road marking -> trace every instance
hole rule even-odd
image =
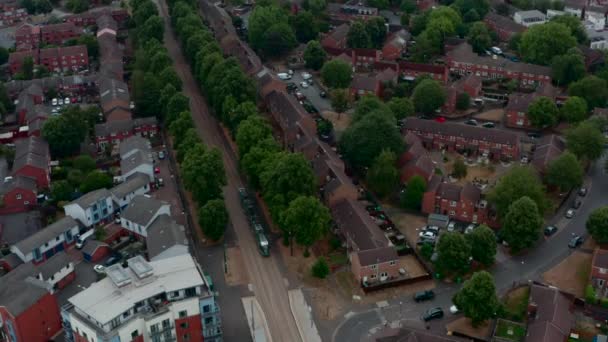
[[[377,307],[379,308],[383,308],[388,306],[389,304],[386,300],[384,301],[380,301],[376,303]]]
[[[349,319],[351,319],[349,318],[353,316],[356,314],[352,311],[347,312],[344,316],[344,318],[348,320]]]
[[[254,289],[254,285],[251,283],[249,283],[248,286],[249,291],[251,292],[255,292]]]

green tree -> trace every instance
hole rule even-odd
[[[254,49],[259,50],[263,48],[266,38],[266,31],[273,26],[279,24],[287,24],[288,17],[284,10],[274,5],[272,6],[256,6],[250,15],[248,29],[249,42]]]
[[[347,89],[334,89],[331,93],[331,103],[332,107],[337,113],[341,113],[345,112],[348,108],[349,102],[349,93]]]
[[[463,234],[456,232],[447,232],[442,235],[438,242],[436,250],[438,255],[436,265],[441,272],[446,272],[451,274],[455,273],[456,274],[466,273],[469,267],[471,254],[471,247],[467,242]]]
[[[568,94],[571,96],[577,96],[585,99],[589,107],[590,108],[601,107],[605,107],[608,97],[608,83],[604,80],[595,76],[588,76],[571,84],[568,89]]]
[[[88,0],[68,0],[66,3],[66,8],[72,12],[75,13],[80,13],[84,12],[88,10],[90,5]]]
[[[287,23],[282,22],[271,26],[264,32],[262,45],[261,46],[261,51],[267,56],[280,56],[286,53],[294,47],[297,46],[297,40],[291,28]]]
[[[184,184],[188,190],[192,192],[193,196],[198,203],[202,204],[212,199],[221,198],[222,188],[226,183],[226,177],[220,151],[215,148],[207,152],[201,144],[189,148],[181,165]]]
[[[170,98],[166,106],[165,121],[167,123],[170,125],[179,115],[181,113],[185,111],[189,111],[190,108],[189,103],[189,98],[181,93],[177,92]]]
[[[585,29],[582,24],[581,20],[575,16],[569,15],[559,15],[561,16],[556,16],[551,19],[551,22],[562,24],[569,28],[572,34],[576,39],[579,44],[584,44],[587,40],[587,35]]]
[[[566,141],[568,149],[580,159],[595,160],[601,157],[604,152],[604,147],[606,140],[601,131],[594,125],[588,122],[583,122],[566,133]]]
[[[81,45],[85,45],[87,48],[87,53],[89,57],[93,59],[97,59],[99,55],[99,45],[95,36],[88,34],[80,36],[77,40],[77,44]]]
[[[464,162],[463,158],[457,158],[454,163],[453,166],[452,176],[459,179],[465,178],[467,176],[468,168],[466,164]]]
[[[334,59],[325,63],[321,70],[321,76],[325,85],[331,88],[347,88],[350,86],[352,75],[352,70],[351,66],[347,63],[343,61],[338,59]]]
[[[464,111],[469,109],[471,101],[469,93],[463,92],[457,95],[455,107],[458,110]]]
[[[256,189],[261,189],[261,182],[260,177],[266,165],[273,159],[275,154],[279,152],[281,148],[273,138],[269,136],[258,142],[257,144],[250,148],[246,154],[241,154],[240,167],[248,177],[249,183]]]
[[[474,22],[469,30],[468,39],[469,44],[470,44],[475,52],[479,53],[483,53],[490,47],[492,43],[492,39],[490,35],[489,31],[486,25],[482,22]]]
[[[464,16],[464,14],[474,11],[478,14],[478,17],[483,18],[488,12],[490,8],[489,1],[485,0],[456,0],[453,4],[454,7],[458,9],[460,13]]]
[[[250,117],[254,116],[259,115],[256,105],[250,101],[245,101],[232,108],[229,109],[227,118],[226,119],[226,123],[230,129],[233,134],[235,134],[241,122],[245,120]],[[223,107],[226,108],[226,106]]]
[[[471,247],[471,255],[474,260],[486,266],[490,266],[494,263],[497,250],[497,246],[496,235],[492,229],[485,225],[480,225],[474,229],[471,233],[466,235],[466,239]]]
[[[198,211],[199,215],[199,223],[204,234],[213,241],[217,241],[221,239],[224,234],[229,218],[228,213],[225,207],[225,202],[221,199],[211,199],[204,204]]]
[[[387,150],[383,150],[374,161],[367,174],[367,182],[370,188],[380,197],[384,197],[396,190],[399,182],[399,173],[396,167],[396,155],[392,152]]]
[[[240,156],[246,155],[249,151],[252,148],[259,142],[269,137],[272,137],[272,130],[266,120],[258,115],[248,117],[248,118],[241,122],[241,123],[238,127],[236,135],[236,142]]]
[[[317,15],[322,13],[325,8],[327,7],[327,3],[326,0],[305,0],[303,3],[303,7],[309,9],[312,13]]]
[[[473,326],[477,326],[483,322],[493,317],[500,307],[500,303],[497,297],[494,280],[491,274],[485,271],[481,271],[473,274],[471,278],[465,282],[463,286],[456,294],[453,298],[453,303],[463,312],[465,316],[471,319]]]
[[[389,106],[383,102],[377,97],[372,95],[364,95],[358,100],[356,104],[355,111],[352,117],[352,122],[354,123],[359,121],[366,116],[372,113],[378,114],[383,116],[390,120],[391,122],[395,122],[395,118]]]
[[[327,55],[325,51],[317,40],[311,40],[307,45],[303,55],[304,60],[306,64],[306,67],[315,70],[319,70],[323,65],[327,57]]]
[[[385,149],[389,150],[398,155],[403,151],[403,140],[399,131],[394,122],[390,120],[376,111],[369,114],[362,119],[351,124],[343,134],[339,144],[344,157],[354,169],[360,169],[370,166],[375,158]]]
[[[176,158],[179,163],[181,163],[190,149],[196,147],[202,143],[195,128],[189,128],[185,133],[183,137],[179,138],[179,144],[176,143],[175,147],[177,150]]]
[[[83,193],[87,193],[91,191],[103,188],[108,188],[112,187],[113,183],[112,176],[108,173],[97,170],[94,170],[85,176],[84,180],[80,185],[80,191]]]
[[[557,85],[564,86],[576,81],[584,77],[586,72],[584,58],[578,50],[574,50],[562,55],[554,57],[551,64],[552,72],[552,78]]]
[[[347,36],[347,46],[350,48],[370,48],[372,45],[372,41],[369,33],[366,28],[365,24],[361,21],[356,21],[351,24]]]
[[[387,104],[397,120],[401,120],[411,116],[415,113],[413,101],[409,99],[404,97],[393,97]]]
[[[291,17],[292,21],[291,24],[295,33],[297,40],[301,43],[306,43],[317,38],[318,34],[318,28],[315,22],[314,17],[312,13],[308,11],[301,11],[296,15]]]
[[[88,133],[89,122],[81,114],[79,110],[69,110],[62,113],[62,115],[49,118],[44,123],[42,130],[42,137],[48,142],[52,154],[54,158],[58,158],[65,157],[76,154],[80,150],[80,145],[84,140]]]
[[[546,180],[548,184],[556,186],[562,191],[568,191],[574,187],[582,185],[583,177],[583,169],[575,155],[569,151],[565,151],[557,158],[552,161],[549,165],[546,172]]]
[[[510,205],[502,225],[501,236],[508,244],[512,252],[516,253],[526,248],[532,247],[537,241],[540,235],[543,219],[536,204],[531,198],[525,196],[516,200]]]
[[[554,22],[550,22],[545,24],[532,26],[523,34],[519,49],[522,56],[528,62],[539,64],[549,64],[553,57],[565,54],[568,50],[576,46],[576,40],[572,35],[569,28],[562,24]]]
[[[21,73],[22,73],[25,80],[30,80],[33,78],[34,74],[34,62],[33,58],[28,56],[24,58],[23,63],[21,67]]]
[[[66,180],[58,180],[60,181],[55,181],[51,183],[51,199],[56,203],[63,201],[67,201],[71,200],[74,192],[74,187]]]
[[[496,186],[489,194],[489,199],[496,207],[499,217],[504,218],[509,210],[511,204],[517,200],[525,196],[531,199],[535,202],[540,214],[544,213],[548,205],[545,198],[545,191],[535,171],[528,167],[515,167],[502,176],[499,180]]]
[[[533,101],[529,106],[527,116],[533,126],[540,128],[550,127],[555,125],[558,120],[558,111],[557,107],[552,99],[545,97],[536,97]]]
[[[570,123],[576,123],[580,122],[584,120],[588,117],[588,110],[586,101],[582,98],[577,96],[572,96],[567,99],[563,105],[560,110],[560,117]]]
[[[330,270],[328,265],[324,257],[319,257],[312,267],[311,272],[312,275],[317,278],[324,279],[329,275]]]
[[[313,244],[324,236],[329,230],[331,218],[329,211],[317,198],[310,196],[300,196],[289,203],[286,211],[282,213],[281,224],[279,225],[283,231],[285,241],[289,240],[292,245],[294,237],[297,244],[305,247],[304,255],[308,257],[308,250]]]
[[[260,176],[263,192],[263,196],[270,209],[273,218],[280,221],[280,215],[287,209],[290,202],[300,196],[311,196],[315,194],[316,190],[316,179],[310,167],[309,163],[302,154],[296,153],[279,152],[275,154],[268,160],[264,166],[264,170]]]
[[[523,36],[523,33],[519,32],[515,34],[514,34],[509,41],[508,46],[508,48],[512,50],[520,53],[520,49]]]
[[[369,37],[370,37],[371,47],[378,49],[382,49],[387,33],[387,29],[385,25],[385,22],[383,18],[376,17],[367,20],[365,24],[365,28],[368,33]]]
[[[184,111],[179,114],[175,120],[171,123],[169,127],[169,131],[173,137],[174,145],[179,146],[187,131],[195,126],[193,122],[191,113],[188,111]]]
[[[589,233],[598,244],[603,244],[608,242],[608,206],[605,206],[594,209],[589,216],[586,223],[586,228]]]
[[[153,16],[158,15],[158,11],[157,8],[152,1],[146,1],[140,4],[142,5],[137,6],[133,12],[133,20],[136,26],[140,26],[144,25],[145,21],[149,18]]]
[[[418,8],[415,0],[402,0],[400,5],[400,9],[404,12],[408,14],[411,14],[416,12]]]
[[[420,210],[424,193],[426,190],[426,183],[424,179],[419,175],[415,175],[408,181],[406,190],[401,199],[401,203],[403,207],[414,210]]]
[[[368,3],[368,5],[379,9],[380,10],[388,9],[389,5],[389,0],[369,0]]]
[[[8,113],[13,111],[15,106],[13,102],[10,98],[8,94],[8,92],[4,83],[0,82],[0,103]]]
[[[164,25],[162,19],[158,16],[155,15],[148,18],[145,22],[138,30],[138,38],[140,42],[144,42],[150,39],[155,39],[159,41],[163,41],[164,29]]]
[[[427,113],[432,113],[439,108],[445,103],[446,97],[445,91],[437,81],[429,79],[425,79],[417,85],[413,92],[412,98],[415,107],[418,112]]]
[[[172,66],[168,66],[162,70],[159,75],[159,79],[161,83],[165,85],[171,84],[176,90],[177,91],[181,91],[182,85],[181,79],[180,79],[175,70]]]
[[[73,161],[73,164],[74,168],[81,170],[83,173],[87,173],[97,168],[96,163],[94,159],[89,155],[83,155],[85,154],[77,156]]]

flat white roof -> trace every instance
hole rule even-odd
[[[190,254],[183,254],[172,257],[149,262],[153,274],[140,280],[130,268],[124,268],[125,274],[131,278],[130,284],[119,287],[108,277],[97,282],[69,299],[70,303],[90,317],[103,325],[130,309],[138,302],[155,296],[159,294],[204,285],[204,282]]]

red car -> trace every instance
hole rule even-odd
[[[435,120],[436,122],[443,123],[446,121],[445,117],[444,117],[438,116],[440,117],[436,117]]]
[[[158,174],[160,173],[160,169],[157,167],[155,167],[154,170],[155,173]]]

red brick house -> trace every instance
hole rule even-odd
[[[551,67],[530,64],[517,62],[501,57],[480,56],[474,52],[468,43],[464,43],[455,47],[450,51],[447,52],[447,62],[451,72],[463,75],[470,74],[474,74],[484,79],[497,79],[501,78],[518,80],[523,85],[528,85],[533,86],[551,82]]]
[[[381,98],[382,88],[382,82],[376,78],[376,75],[354,74],[351,84],[350,91],[352,98],[358,98],[362,96],[369,95],[373,95]]]
[[[528,318],[528,327],[526,336],[523,342],[542,342],[565,341],[567,340],[572,328],[575,324],[575,318],[572,309],[572,300],[558,289],[554,287],[549,287],[536,284],[531,284],[530,289],[529,302],[527,310]]]
[[[294,97],[289,95],[283,91],[272,91],[266,98],[266,103],[275,123],[278,125],[282,136],[280,140],[284,147],[289,150],[293,150],[295,144],[302,134],[302,130],[309,132],[316,132],[316,125],[311,116],[306,113],[301,105],[296,101]]]
[[[112,250],[107,243],[95,240],[89,240],[82,249],[83,256],[85,260],[91,263],[97,262],[102,259],[111,254]]]
[[[459,95],[465,93],[469,95],[471,101],[477,98],[481,95],[482,87],[482,80],[478,77],[472,74],[465,76],[448,87],[447,93],[447,97],[444,109],[448,116],[456,110],[456,105]]]
[[[439,123],[435,121],[415,118],[408,118],[405,122],[403,129],[404,134],[412,133],[418,136],[421,140],[425,148],[436,150],[444,150],[468,153],[471,155],[487,155],[490,159],[499,160],[509,160],[518,159],[520,151],[519,138],[516,134],[509,132],[452,123]]]
[[[382,49],[382,53],[383,59],[388,60],[395,60],[401,57],[402,53],[406,52],[407,43],[411,36],[409,32],[403,29],[401,29],[388,37]]]
[[[412,133],[407,133],[404,138],[406,143],[407,149],[401,156],[398,162],[398,165],[400,169],[400,178],[401,182],[406,184],[413,176],[421,176],[428,184],[435,172],[435,165],[428,152],[423,146],[419,137]]]
[[[107,122],[127,120],[131,120],[132,117],[130,109],[130,97],[127,84],[118,80],[105,77],[102,77],[99,83],[100,103]]]
[[[537,96],[534,94],[513,94],[509,96],[509,100],[507,105],[505,108],[505,125],[509,127],[529,129],[533,127],[527,116],[527,112],[530,104],[531,104]]]
[[[119,143],[131,136],[136,135],[147,137],[152,137],[157,136],[159,129],[158,123],[155,117],[148,117],[144,118],[139,118],[132,120],[127,120],[113,121],[100,124],[96,124],[94,128],[96,146],[100,152],[109,146],[118,147]]]
[[[93,9],[83,13],[73,15],[66,18],[66,21],[74,24],[78,26],[91,26],[95,25],[98,18],[104,15],[109,15],[117,22],[119,26],[123,26],[126,22],[129,17],[129,15],[126,9],[118,9],[102,8],[100,9]]]
[[[3,322],[0,328],[0,336],[9,341],[47,342],[62,329],[58,301],[51,293],[46,282],[35,281],[33,274],[37,271],[32,263],[26,263],[19,266],[0,278],[0,316]]]
[[[399,68],[399,72],[402,78],[408,81],[412,81],[421,76],[425,75],[429,75],[434,79],[445,84],[447,83],[448,79],[448,69],[446,66],[426,64],[409,62],[403,61],[398,62]]]
[[[76,71],[87,68],[89,63],[87,49],[85,45],[77,45],[75,46],[71,46],[56,48],[41,49],[39,57],[40,64],[46,66],[49,70],[58,72],[65,71]]]
[[[422,206],[422,212],[426,214],[437,214],[446,215],[453,219],[463,222],[486,224],[495,228],[497,223],[495,214],[490,212],[487,201],[481,199],[481,190],[468,181],[464,186],[443,182],[440,176],[434,176],[428,185],[427,190],[423,195]]]
[[[361,251],[352,254],[351,261],[351,269],[356,279],[364,283],[369,283],[389,280],[390,278],[399,276],[399,270],[400,266],[398,262],[399,257],[396,251],[393,247],[383,247],[379,248]]]
[[[332,31],[328,34],[323,37],[321,41],[321,45],[329,54],[334,55],[339,55],[347,49],[347,35],[350,28],[349,24],[342,24],[337,27]]]
[[[489,12],[484,19],[484,22],[489,28],[497,33],[500,40],[504,42],[510,41],[513,36],[518,33],[523,33],[526,29],[526,27],[517,23],[510,18],[496,14],[496,13]]]
[[[608,250],[600,248],[596,248],[593,254],[592,265],[592,269],[590,275],[590,279],[591,283],[595,290],[597,295],[601,298],[608,297]]]
[[[15,43],[17,51],[28,50],[39,47],[41,35],[40,34],[40,26],[37,26],[27,23],[21,25],[16,29],[15,34]]]
[[[370,70],[374,68],[376,62],[380,61],[382,58],[382,53],[380,50],[372,49],[352,49],[351,53],[353,66],[358,70]]]
[[[33,59],[34,64],[39,64],[39,56],[36,50],[27,50],[25,51],[19,51],[10,53],[8,62],[11,73],[14,74],[20,71],[22,67],[24,60],[29,57]]]
[[[24,139],[15,140],[15,159],[13,165],[13,177],[24,176],[35,179],[38,189],[48,188],[50,181],[50,154],[48,144],[41,138],[32,136]]]
[[[29,210],[29,208],[37,203],[37,187],[35,179],[24,176],[16,176],[11,181],[2,183],[1,194],[3,207],[9,210],[13,213],[16,212],[21,212]]]
[[[66,42],[67,40],[78,37],[80,36],[81,32],[73,23],[69,22],[63,23],[40,26],[41,41],[46,44],[60,45]]]
[[[25,8],[15,8],[17,9],[6,10],[0,13],[0,23],[3,26],[11,26],[26,19],[29,16]]]

